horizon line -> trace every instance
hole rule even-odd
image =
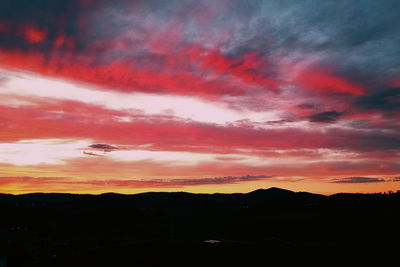
[[[34,194],[59,194],[78,195],[82,195],[99,196],[109,194],[121,195],[130,196],[143,194],[154,193],[184,193],[196,195],[213,195],[217,194],[228,195],[241,194],[245,195],[256,191],[263,190],[279,189],[280,190],[289,191],[295,193],[308,193],[316,195],[331,196],[341,194],[349,194],[366,195],[383,194],[387,194],[400,193],[400,190],[392,190],[377,192],[340,192],[329,194],[317,193],[306,191],[295,191],[284,188],[276,187],[270,187],[268,188],[259,188],[251,191],[245,192],[240,192],[224,193],[220,192],[204,193],[197,192],[179,191],[150,191],[135,193],[127,194],[129,193],[119,193],[114,191],[110,191],[99,193],[84,193],[62,192],[39,192],[37,191],[25,193],[16,193],[18,194],[0,192],[0,195],[5,195],[20,196]]]

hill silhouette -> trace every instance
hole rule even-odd
[[[132,260],[140,266],[149,263],[162,264],[167,261],[176,262],[186,257],[197,257],[197,261],[205,263],[215,256],[225,262],[229,260],[236,263],[246,252],[253,253],[257,250],[268,251],[270,257],[282,253],[298,253],[332,251],[350,252],[383,249],[392,249],[392,240],[399,240],[400,235],[397,230],[399,220],[398,209],[400,202],[400,194],[337,194],[328,196],[303,192],[295,192],[279,188],[257,189],[249,193],[221,194],[195,194],[183,192],[152,192],[129,195],[110,193],[97,195],[45,193],[24,194],[20,195],[0,194],[0,259],[7,259],[7,266],[96,266],[123,265],[124,260]]]
[[[181,192],[150,192],[127,195],[109,192],[97,195],[85,194],[57,193],[32,193],[16,195],[8,194],[0,194],[0,201],[12,201],[21,205],[25,204],[28,205],[46,204],[67,203],[79,200],[86,201],[103,201],[107,200],[112,201],[124,200],[130,203],[133,201],[142,203],[144,205],[148,203],[153,204],[159,202],[159,204],[166,204],[165,201],[170,202],[178,202],[181,204],[187,203],[192,204],[192,202],[201,201],[207,201],[244,202],[251,202],[280,201],[321,199],[327,197],[323,195],[303,192],[294,192],[289,190],[273,187],[266,189],[260,189],[247,193],[228,193],[224,194],[220,193],[208,194],[204,194]]]

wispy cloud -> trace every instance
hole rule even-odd
[[[98,180],[94,179],[88,180],[84,180],[66,177],[0,177],[0,186],[14,185],[22,189],[35,190],[40,190],[40,188],[44,188],[48,191],[57,191],[62,190],[67,186],[75,191],[76,190],[87,190],[89,186],[93,186],[97,189],[109,190],[123,188],[127,189],[132,188],[179,188],[196,185],[226,185],[270,179],[275,176],[261,175],[248,175],[244,176],[231,176],[221,177],[199,178],[188,178],[156,179],[130,179],[122,180],[118,179]]]
[[[331,123],[336,121],[343,115],[341,112],[333,111],[328,111],[326,112],[325,112],[314,114],[309,118],[311,122],[320,122]]]
[[[391,178],[383,178],[365,177],[346,177],[342,178],[333,179],[331,182],[332,183],[375,183],[386,182],[399,181],[399,177]]]

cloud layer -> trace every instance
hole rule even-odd
[[[357,185],[365,186],[364,191],[391,189],[398,186],[392,178],[400,175],[400,99],[400,23],[398,19],[400,3],[396,0],[310,1],[171,0],[132,1],[44,0],[36,2],[21,0],[5,0],[0,3],[0,162],[0,177],[69,177],[68,183],[48,181],[49,190],[57,190],[57,186],[67,191],[109,179],[111,187],[130,189],[173,188],[179,186],[189,189],[202,188],[213,191],[217,185],[241,191],[265,184],[280,183],[291,188],[305,189],[309,186],[320,192],[355,191]],[[20,180],[2,186],[5,191],[14,191],[18,183],[38,184],[35,190],[46,190],[46,179]],[[257,179],[264,175],[272,179]]]

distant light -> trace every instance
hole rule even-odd
[[[208,243],[214,244],[217,243],[221,243],[221,241],[219,240],[214,240],[210,239],[212,240],[206,240],[203,242]]]

